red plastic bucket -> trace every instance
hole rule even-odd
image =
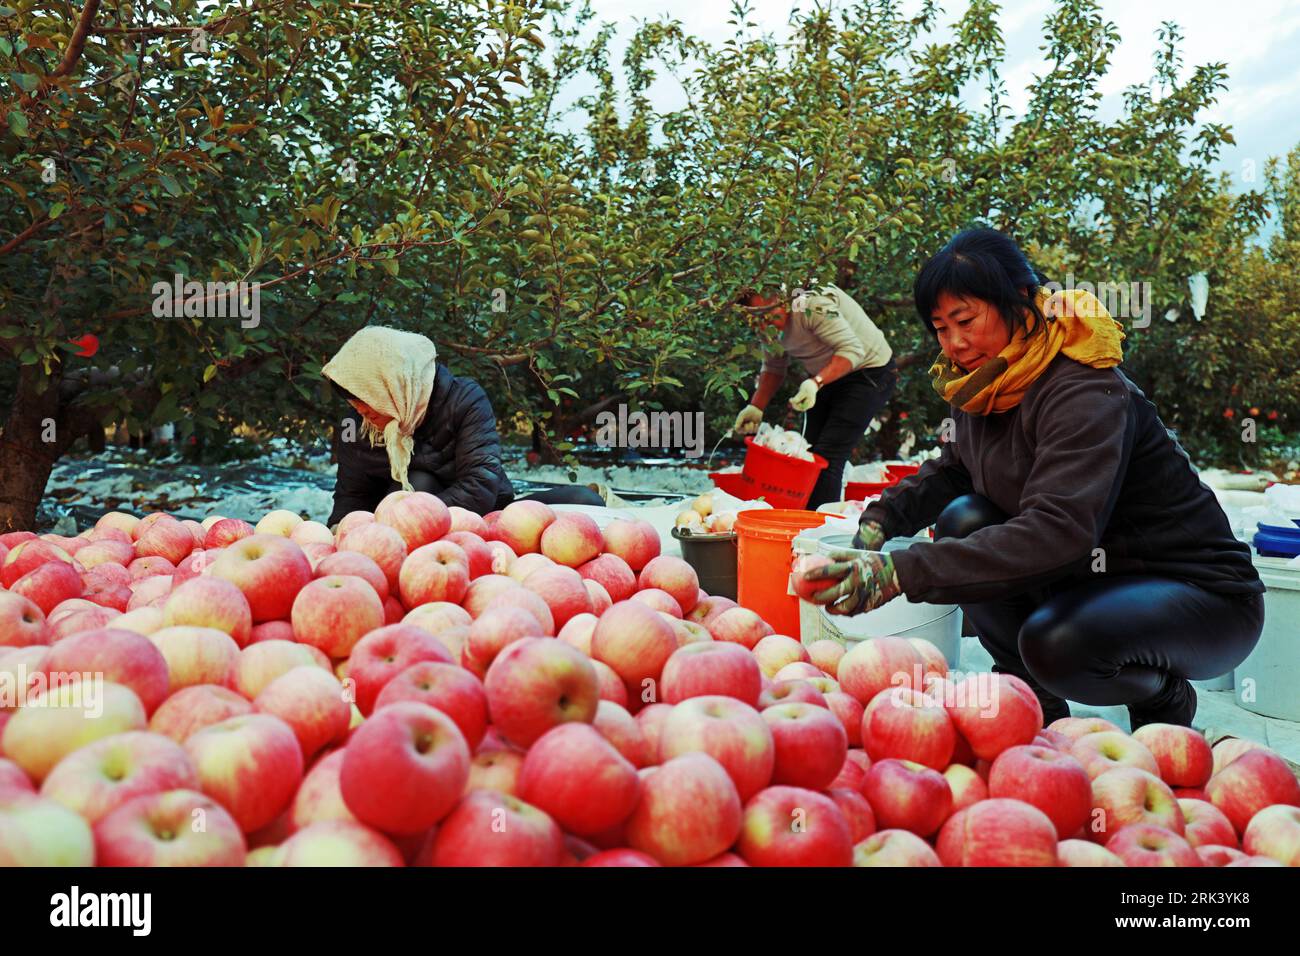
[[[875,483],[867,482],[846,482],[845,501],[861,501],[870,496],[877,495],[897,483],[897,478],[888,481]]]
[[[742,473],[752,481],[766,501],[776,508],[799,510],[807,504],[820,473],[829,465],[826,459],[814,453],[812,462],[779,453],[755,443],[751,437],[745,437],[747,451]]]
[[[886,474],[896,482],[917,473],[922,465],[919,464],[888,464],[886,467]]]

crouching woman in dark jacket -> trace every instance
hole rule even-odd
[[[322,369],[322,375],[335,384],[355,411],[343,420],[338,443],[338,465],[333,509],[327,523],[331,527],[353,510],[373,511],[383,497],[395,490],[424,491],[435,495],[448,506],[457,506],[481,515],[501,509],[515,499],[514,489],[501,463],[501,445],[491,404],[485,390],[473,379],[455,375],[436,359],[436,346],[424,335],[375,326],[359,329]],[[526,496],[551,503],[603,504],[599,495],[587,488],[561,488]]]
[[[914,286],[920,317],[942,350],[930,371],[935,389],[950,404],[951,428],[940,455],[864,509],[855,546],[878,551],[885,540],[935,526],[935,539],[887,554],[842,554],[830,570],[839,581],[816,595],[835,614],[866,612],[901,594],[913,601],[959,605],[993,659],[995,671],[1020,676],[1038,695],[1046,723],[1069,714],[1067,699],[1096,706],[1128,705],[1132,728],[1155,721],[1190,726],[1197,702],[1189,679],[1209,679],[1232,670],[1252,651],[1263,629],[1263,588],[1247,546],[1235,538],[1223,510],[1142,391],[1121,371],[1123,331],[1092,294],[1069,289],[1052,294],[1012,239],[991,229],[962,232],[923,267]]]

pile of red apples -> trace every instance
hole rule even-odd
[[[1300,783],[1280,755],[1253,742],[1229,738],[1212,749],[1196,731],[1151,724],[1130,735],[1101,719],[1064,718],[1044,729],[1038,700],[1015,676],[951,673],[931,643],[888,636],[845,646],[781,636],[752,611],[703,592],[689,563],[660,553],[660,536],[648,522],[622,517],[601,528],[588,516],[524,500],[482,517],[423,493],[393,492],[371,512],[351,512],[335,529],[277,510],[255,525],[216,515],[203,522],[111,512],[76,538],[18,532],[0,537],[0,865],[825,866],[1300,866]]]

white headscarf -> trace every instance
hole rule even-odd
[[[362,429],[373,447],[381,445],[387,449],[391,475],[407,492],[413,489],[406,476],[414,448],[413,433],[425,417],[432,392],[436,369],[436,346],[425,335],[370,325],[357,331],[322,369],[322,374],[379,413],[391,418],[382,431],[363,418]]]

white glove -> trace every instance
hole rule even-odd
[[[805,412],[814,406],[818,389],[817,383],[812,379],[806,379],[800,386],[796,394],[789,402],[790,406],[796,411]]]
[[[762,423],[763,411],[751,404],[745,407],[738,415],[733,426],[733,430],[736,434],[741,436],[754,434]]]

